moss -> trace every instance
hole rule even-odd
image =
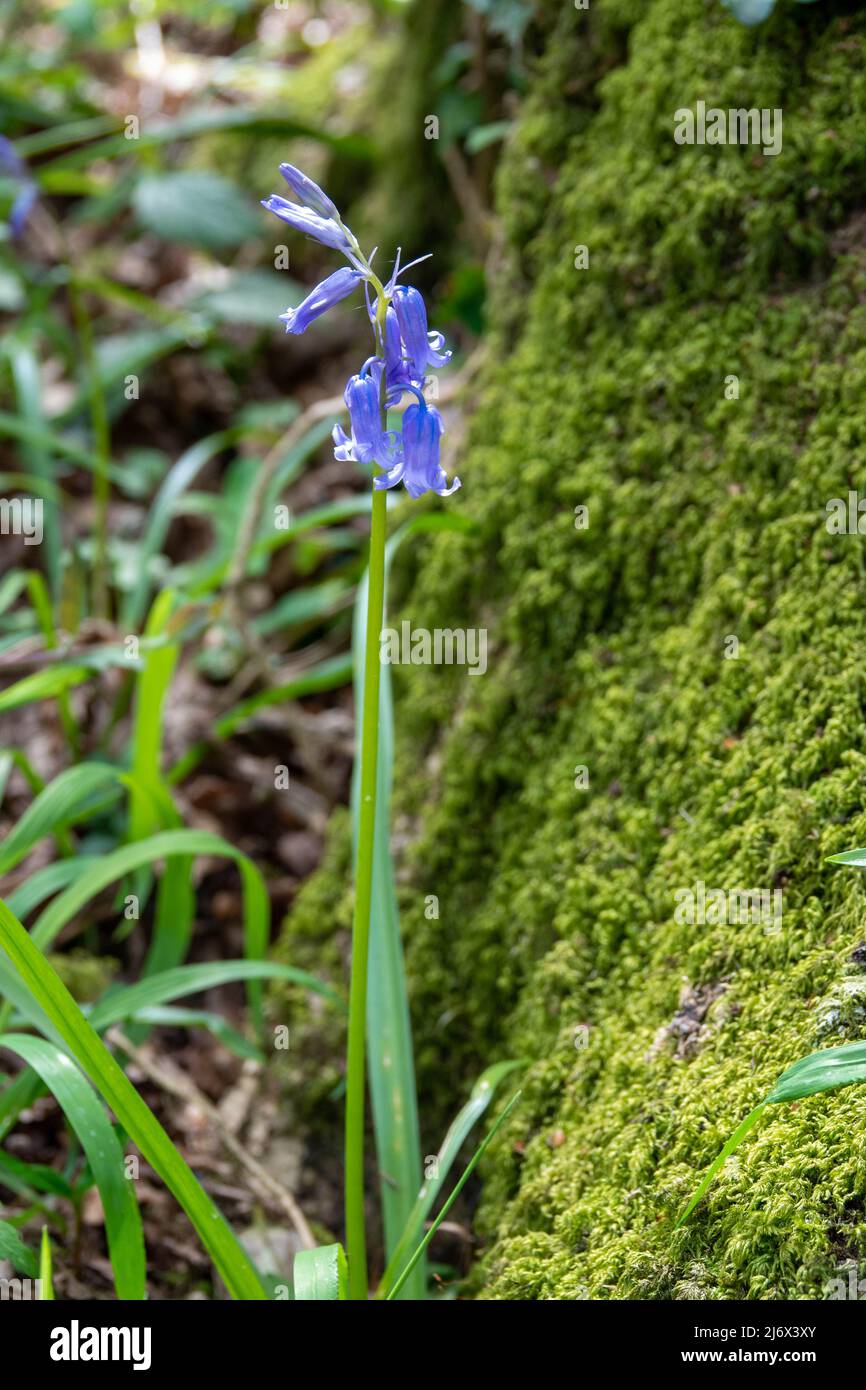
[[[866,484],[866,265],[856,192],[866,164],[864,17],[843,6],[780,6],[767,26],[746,31],[717,5],[684,6],[677,0],[595,0],[588,14],[544,5],[549,38],[498,180],[506,269],[494,288],[490,359],[459,470],[465,487],[453,503],[478,523],[477,535],[429,537],[402,561],[400,617],[420,626],[488,627],[490,668],[482,679],[445,667],[397,669],[398,825],[412,828],[400,873],[425,1137],[433,1142],[471,1077],[497,1057],[529,1055],[524,1101],[489,1151],[478,1227],[488,1244],[474,1287],[486,1298],[777,1298],[818,1296],[839,1259],[866,1256],[866,1160],[857,1087],[769,1110],[685,1229],[673,1230],[677,1212],[724,1140],[785,1066],[819,1045],[865,1036],[847,957],[863,938],[863,882],[855,871],[826,866],[824,857],[866,838],[863,540],[826,532],[825,502]],[[672,113],[701,99],[714,106],[784,108],[784,151],[774,159],[749,148],[676,146]],[[712,887],[782,889],[782,931],[756,924],[691,926],[675,922],[676,892],[701,880]],[[574,268],[575,245],[589,246],[590,269]],[[428,893],[439,896],[439,920],[423,916]],[[589,506],[589,528],[574,527],[576,506]],[[725,378],[739,377],[739,399],[725,399]],[[575,788],[575,766],[589,768],[589,788]]]
[[[119,968],[117,960],[109,957],[95,956],[80,947],[69,951],[50,954],[49,961],[75,999],[83,1003],[92,1003],[104,993],[111,983]]]

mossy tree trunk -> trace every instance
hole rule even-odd
[[[766,26],[745,30],[720,5],[661,0],[593,0],[588,11],[543,5],[544,49],[499,173],[497,213],[506,251],[493,293],[489,359],[454,502],[479,524],[476,536],[441,535],[418,544],[395,619],[421,627],[486,627],[488,673],[475,679],[463,668],[397,668],[398,809],[412,829],[402,889],[426,1144],[435,1146],[457,1084],[501,1056],[531,1055],[524,1100],[487,1157],[480,1226],[489,1244],[478,1291],[494,1298],[818,1297],[840,1261],[866,1254],[864,1092],[858,1087],[769,1111],[685,1230],[673,1232],[674,1218],[704,1167],[784,1067],[815,1047],[866,1033],[866,979],[848,958],[866,934],[859,876],[824,865],[824,855],[866,842],[865,623],[864,538],[828,529],[828,502],[866,491],[866,16],[848,4],[779,5]],[[769,156],[757,145],[677,145],[674,113],[698,105],[783,112],[782,151]],[[782,890],[782,921],[677,920],[678,895],[698,883],[723,890]],[[428,894],[439,898],[439,919],[424,916]]]

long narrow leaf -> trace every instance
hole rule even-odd
[[[713,1180],[724,1164],[760,1117],[766,1103],[765,1100],[752,1110],[728,1140],[720,1153],[710,1166],[700,1184],[677,1221],[676,1226],[682,1225],[707,1191]]]
[[[238,867],[242,879],[245,944],[246,954],[251,961],[263,957],[268,943],[270,927],[270,907],[266,887],[260,871],[247,856],[220,837],[205,831],[179,829],[159,833],[113,851],[77,879],[42,912],[33,927],[32,936],[36,945],[45,950],[62,929],[84,905],[110,884],[141,867],[175,856],[211,855],[232,860]],[[254,980],[249,987],[251,1006],[259,1022],[261,1011],[261,988]]]
[[[16,1053],[36,1072],[55,1097],[81,1144],[100,1194],[105,1220],[106,1234],[118,1298],[138,1300],[144,1298],[145,1286],[144,1240],[140,1215],[133,1185],[125,1176],[123,1151],[102,1105],[85,1077],[68,1055],[46,1040],[22,1034],[0,1033],[0,1046]]]
[[[43,1226],[41,1235],[39,1273],[40,1301],[54,1301],[52,1258],[52,1249],[47,1227]]]
[[[387,1256],[391,1257],[410,1217],[421,1180],[421,1156],[412,1043],[393,864],[390,849],[390,808],[393,773],[393,703],[389,666],[381,670],[377,804],[373,865],[373,905],[371,926],[367,1021],[369,1078],[379,1170]],[[353,639],[357,751],[352,790],[353,833],[357,840],[362,733],[360,716],[363,706],[363,657],[365,637],[367,578],[366,573],[356,596]],[[386,582],[396,550],[408,535],[424,529],[466,529],[465,521],[454,513],[443,513],[413,519],[393,534],[386,547]],[[419,1263],[406,1287],[405,1298],[423,1299],[427,1281],[423,1263]]]
[[[293,1291],[295,1301],[333,1301],[346,1300],[348,1296],[348,1273],[345,1253],[340,1243],[298,1252],[295,1256],[293,1266]]]
[[[35,1278],[37,1274],[37,1262],[35,1254],[23,1241],[15,1228],[8,1222],[0,1220],[0,1259],[8,1260],[15,1269],[29,1278]]]
[[[74,999],[8,908],[0,901],[0,944],[78,1061],[141,1153],[165,1182],[187,1214],[233,1297],[246,1300],[266,1299],[266,1292],[242,1247],[169,1138],[75,1003]]]
[[[7,687],[0,694],[0,713],[5,713],[28,704],[55,697],[65,691],[88,680],[92,673],[87,667],[62,664],[25,677]]]
[[[107,763],[86,762],[64,770],[47,785],[27,808],[0,848],[0,874],[6,873],[23,859],[32,847],[59,827],[71,824],[78,813],[96,793],[111,784],[118,785],[122,774],[119,769]]]
[[[467,1137],[487,1109],[499,1085],[506,1077],[527,1064],[526,1058],[493,1064],[483,1072],[474,1086],[467,1102],[461,1109],[450,1126],[437,1154],[435,1163],[429,1166],[430,1175],[425,1178],[399,1239],[389,1260],[378,1291],[379,1297],[387,1294],[401,1267],[420,1238],[424,1223]]]
[[[322,996],[344,1010],[344,1001],[332,988],[307,972],[277,962],[236,960],[181,966],[146,978],[133,985],[120,988],[105,996],[94,1005],[89,1014],[91,1025],[100,1031],[145,1009],[224,984],[246,979],[274,979],[286,981]]]
[[[478,1147],[444,1205],[387,1296],[388,1300],[396,1299],[400,1294],[441,1224],[453,1205],[463,1187],[501,1126],[519,1100],[522,1093],[518,1090],[507,1104],[487,1135]]]

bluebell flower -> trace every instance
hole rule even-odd
[[[404,412],[402,426],[402,459],[384,475],[374,478],[374,485],[377,489],[390,488],[402,482],[412,499],[418,499],[429,490],[441,496],[449,496],[461,486],[459,478],[454,478],[449,487],[446,475],[440,464],[440,440],[444,427],[438,410],[429,406],[420,398],[418,403],[413,403]]]
[[[327,246],[347,254],[352,250],[345,228],[332,218],[323,218],[319,214],[277,195],[272,195],[261,204],[297,230]]]
[[[313,289],[297,307],[289,309],[279,317],[286,325],[286,331],[295,334],[302,334],[312,321],[352,293],[364,276],[362,272],[345,267],[341,267]]]
[[[389,391],[409,388],[412,384],[407,360],[404,355],[403,346],[398,318],[394,306],[388,306],[385,318],[385,351],[384,356],[386,372],[386,383]]]
[[[343,461],[348,460],[364,464],[378,463],[385,467],[393,466],[400,457],[398,438],[394,432],[385,430],[382,421],[381,398],[382,362],[374,357],[362,369],[361,373],[352,376],[346,386],[344,397],[350,416],[351,436],[347,435],[339,424],[335,426],[332,435],[335,445],[335,457]]]
[[[283,162],[279,167],[282,175],[300,202],[324,218],[334,220],[337,224],[341,222],[340,214],[335,204],[317,184],[293,165]]]
[[[9,226],[11,235],[15,240],[21,235],[30,211],[38,195],[37,187],[30,177],[27,167],[8,138],[0,136],[0,171],[15,180],[20,187],[14,198],[9,216]]]
[[[442,352],[444,338],[440,333],[428,332],[426,308],[421,293],[412,287],[399,285],[393,290],[393,304],[399,324],[401,335],[408,359],[411,378],[418,384],[423,383],[427,366],[441,367],[447,364],[451,357],[450,351]]]
[[[372,268],[375,251],[365,258],[353,233],[343,222],[337,207],[323,190],[293,165],[283,163],[279,169],[299,203],[272,194],[263,205],[297,230],[342,253],[350,263],[327,277],[295,308],[280,316],[288,332],[302,334],[309,324],[363,283],[367,310],[373,328],[377,351],[347,383],[344,399],[349,412],[350,433],[337,424],[332,432],[336,457],[384,469],[373,481],[377,489],[389,489],[402,482],[413,499],[431,491],[446,497],[461,487],[458,478],[449,483],[440,462],[440,441],[444,426],[438,411],[426,403],[422,391],[427,368],[445,366],[451,357],[441,334],[428,330],[426,308],[419,290],[396,283],[409,266],[401,268],[398,249],[390,279],[384,286]],[[398,405],[405,391],[418,397],[404,412],[401,432],[385,428],[386,409]]]

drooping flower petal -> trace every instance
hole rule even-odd
[[[283,162],[279,167],[283,177],[301,202],[325,219],[340,221],[340,214],[335,204],[316,183],[293,165]]]
[[[402,479],[410,496],[416,499],[431,490],[441,496],[448,496],[460,487],[460,480],[455,478],[450,485],[440,463],[440,438],[443,432],[442,418],[437,410],[419,402],[409,406],[404,413],[402,431],[403,455],[403,470]]]
[[[332,436],[335,444],[335,457],[364,464],[378,463],[387,467],[393,466],[399,459],[399,437],[392,432],[383,429],[381,415],[381,388],[382,364],[379,359],[372,359],[372,365],[366,364],[362,371],[350,378],[343,395],[350,414],[351,436],[347,435],[339,425],[335,426]]]
[[[444,345],[442,334],[428,334],[426,309],[423,298],[419,291],[409,286],[397,285],[394,290],[393,300],[412,380],[417,384],[423,384],[427,365],[444,366],[450,359],[452,353],[439,351]]]
[[[352,292],[363,277],[360,272],[346,267],[341,267],[313,289],[307,297],[297,307],[288,309],[280,318],[286,325],[286,331],[295,334],[302,334],[312,321],[324,313],[335,304],[346,298]]]
[[[408,364],[404,358],[400,326],[396,311],[392,306],[388,306],[385,318],[385,358],[386,382],[388,390],[399,390],[411,384]]]
[[[323,244],[348,254],[352,251],[345,229],[333,219],[322,217],[308,208],[300,206],[277,195],[272,195],[267,199],[262,201],[262,205],[292,227]]]

